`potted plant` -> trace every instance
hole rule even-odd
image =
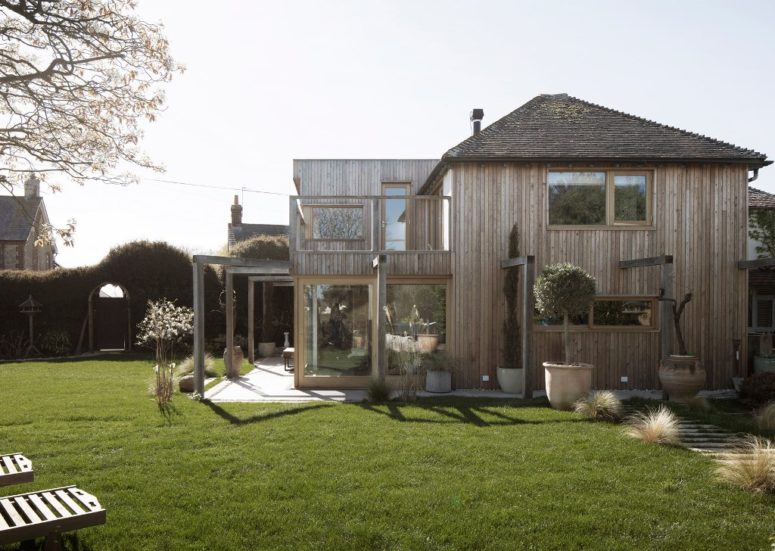
[[[670,400],[685,403],[690,401],[705,386],[706,372],[695,355],[688,355],[680,324],[680,320],[686,306],[693,299],[693,294],[689,291],[679,303],[674,299],[661,298],[660,300],[672,302],[673,320],[678,348],[678,354],[672,354],[662,359],[659,368],[658,375],[664,391]]]
[[[423,353],[432,353],[436,351],[439,341],[439,334],[435,333],[430,333],[430,326],[435,323],[427,321],[427,322],[421,319],[420,322],[424,327],[424,333],[423,333],[417,335],[419,351]]]
[[[503,351],[503,365],[496,368],[497,378],[500,387],[504,392],[514,394],[522,394],[524,387],[524,370],[521,364],[521,344],[520,329],[517,317],[517,306],[519,283],[519,270],[516,266],[507,270],[503,289],[507,311],[503,325],[504,346]],[[519,257],[519,238],[518,227],[514,223],[509,236],[509,258]]]
[[[426,381],[425,388],[427,392],[436,393],[447,393],[452,391],[451,380],[452,372],[454,369],[454,363],[446,355],[439,353],[426,353],[422,355],[421,365],[426,375]]]
[[[583,269],[569,263],[562,263],[547,266],[535,281],[534,292],[537,309],[541,315],[550,318],[563,318],[563,362],[544,362],[546,393],[552,408],[569,410],[578,399],[588,394],[591,389],[593,365],[571,361],[569,349],[569,319],[588,312],[592,304],[595,293],[595,280]]]

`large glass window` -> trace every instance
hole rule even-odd
[[[605,224],[606,212],[606,174],[602,172],[550,172],[548,181],[549,193],[549,225],[598,225]]]
[[[400,375],[403,370],[418,366],[427,361],[434,361],[446,347],[447,302],[446,298],[447,286],[443,283],[418,284],[420,283],[395,284],[389,283],[387,287],[386,306],[386,331],[387,369],[389,375]]]
[[[549,226],[582,226],[629,225],[642,226],[651,224],[651,172],[617,171],[551,171],[548,175],[548,210]]]
[[[372,368],[371,301],[371,285],[363,284],[313,284],[304,286],[304,344],[304,377],[370,376]]]
[[[364,214],[362,206],[316,206],[311,208],[312,216],[312,233],[311,238],[316,239],[345,240],[354,240],[363,239],[363,230]]]
[[[615,222],[645,222],[647,218],[647,177],[643,174],[632,175],[628,174],[617,174],[613,176],[614,182],[614,198]]]
[[[383,195],[391,197],[383,200],[383,241],[385,250],[391,250],[402,251],[407,250],[407,227],[409,219],[409,215],[408,211],[409,203],[405,197],[409,194],[409,184],[383,184]]]

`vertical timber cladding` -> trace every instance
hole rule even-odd
[[[503,273],[499,263],[507,257],[509,228],[515,223],[519,224],[521,253],[535,255],[537,273],[547,264],[566,261],[582,266],[596,278],[599,295],[657,295],[660,287],[659,267],[619,270],[617,261],[666,254],[675,257],[675,297],[694,291],[694,298],[685,311],[682,324],[689,352],[698,355],[708,371],[707,388],[727,388],[734,369],[733,338],[746,342],[747,293],[745,272],[736,270],[736,261],[745,258],[747,234],[747,167],[740,165],[667,164],[654,166],[653,229],[547,230],[546,164],[492,163],[456,163],[451,166],[454,256],[452,269],[455,281],[452,302],[456,310],[454,354],[463,360],[464,369],[456,385],[461,388],[494,386],[495,367],[502,361]],[[573,358],[596,364],[594,385],[598,388],[658,388],[659,332],[581,330],[570,333]],[[543,388],[544,377],[541,362],[561,358],[561,332],[534,329],[532,364],[535,389]],[[491,383],[483,383],[481,375],[489,375]],[[628,376],[629,383],[620,383],[620,376]],[[611,169],[602,165],[589,168]]]

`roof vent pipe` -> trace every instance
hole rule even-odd
[[[470,119],[473,124],[473,135],[479,134],[481,127],[481,122],[484,116],[484,110],[479,108],[474,108],[471,113]]]

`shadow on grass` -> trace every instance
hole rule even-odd
[[[264,413],[260,413],[243,419],[236,416],[230,413],[215,403],[208,400],[202,400],[201,403],[205,405],[222,418],[234,425],[245,425],[269,420],[282,417],[294,415],[308,411],[333,406],[329,403],[321,403],[286,409]]]
[[[439,424],[450,423],[456,423],[469,424],[480,427],[515,425],[524,424],[575,423],[585,421],[577,417],[560,419],[538,420],[528,420],[506,414],[491,408],[506,405],[514,409],[529,407],[543,407],[549,405],[543,400],[535,400],[516,403],[512,402],[495,403],[475,406],[456,400],[451,400],[440,403],[433,401],[419,401],[411,403],[400,403],[389,402],[382,404],[375,404],[364,402],[353,405],[374,413],[380,414],[400,422]],[[407,417],[401,409],[409,407],[421,409],[436,414],[438,418]],[[483,417],[495,417],[495,420],[488,420]]]
[[[80,541],[77,533],[70,533],[61,536],[59,547],[50,547],[53,549],[60,549],[63,551],[92,551],[95,549],[86,543]],[[46,538],[39,538],[36,540],[27,540],[21,543],[18,548],[21,551],[42,551],[46,549]]]
[[[154,357],[152,353],[143,351],[123,352],[87,353],[77,356],[50,357],[7,359],[0,359],[0,364],[25,363],[40,363],[61,364],[65,363],[70,364],[75,363],[101,361],[120,362],[134,362],[142,360],[152,361]]]
[[[174,417],[181,416],[180,410],[175,406],[173,402],[170,401],[162,404],[157,402],[158,409],[160,413],[163,417],[167,425],[171,427]]]

